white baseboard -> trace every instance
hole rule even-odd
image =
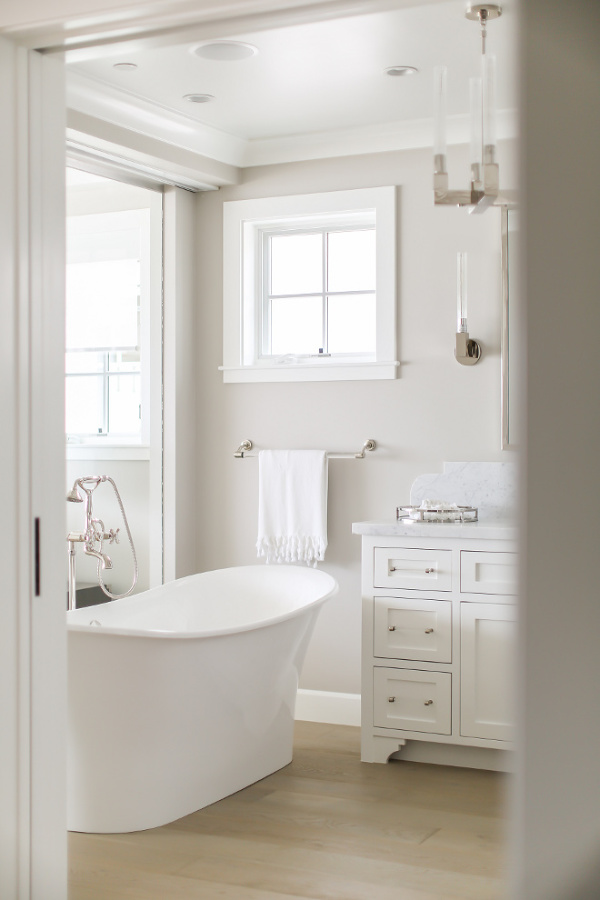
[[[332,724],[360,726],[361,718],[361,699],[360,694],[353,694],[303,689],[298,688],[295,713],[295,720]]]

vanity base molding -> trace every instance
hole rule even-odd
[[[495,529],[493,533],[473,522],[444,538],[444,526],[419,526],[419,531],[397,524],[355,523],[353,531],[362,535],[362,687],[361,760],[381,764],[393,758],[497,770],[510,770],[514,735],[516,616],[516,536],[513,528]]]
[[[406,761],[495,771],[510,772],[514,771],[514,751],[506,749],[485,748],[454,744],[440,744],[431,742],[407,740],[400,752],[392,754],[391,759]]]

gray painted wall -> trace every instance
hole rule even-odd
[[[358,451],[366,438],[375,438],[379,449],[364,460],[332,460],[329,465],[329,545],[322,568],[338,578],[341,592],[322,611],[305,665],[301,686],[310,689],[358,693],[360,688],[360,538],[350,534],[353,520],[394,518],[396,505],[409,500],[410,485],[417,475],[441,470],[443,461],[507,459],[500,449],[500,213],[495,209],[479,217],[454,208],[433,208],[431,154],[427,151],[407,151],[246,169],[243,184],[197,196],[198,410],[198,569],[256,563],[257,499],[257,459],[234,460],[233,453],[242,439],[250,438],[258,448],[321,448],[333,451]],[[222,361],[222,209],[223,201],[391,184],[398,185],[398,316],[400,375],[397,380],[374,382],[224,385],[218,367]],[[453,360],[456,306],[456,252],[469,252],[469,314],[471,334],[483,344],[483,360],[474,368],[462,367]],[[466,148],[452,148],[450,174],[458,187],[467,181]],[[501,147],[504,187],[514,186],[514,147]]]

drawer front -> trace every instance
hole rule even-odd
[[[517,553],[507,552],[461,551],[461,592],[484,594],[513,595],[517,593]]]
[[[438,591],[450,591],[452,587],[452,552],[448,550],[427,550],[381,547],[374,549],[374,587]]]
[[[374,725],[379,727],[449,735],[451,731],[451,674],[445,673],[374,667]]]
[[[452,633],[452,603],[447,600],[424,600],[417,598],[404,599],[377,597],[374,602],[374,655],[378,657],[451,663]]]

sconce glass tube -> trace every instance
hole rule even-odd
[[[467,252],[459,252],[457,255],[457,333],[468,333],[467,318]]]
[[[483,106],[483,164],[496,163],[496,109],[495,84],[496,58],[492,55],[483,55],[482,60]]]
[[[476,189],[480,188],[482,180],[483,147],[482,102],[482,83],[480,78],[472,78],[470,81],[470,122],[471,126],[470,141],[471,179]]]
[[[439,173],[446,173],[446,156],[447,150],[446,127],[447,103],[447,67],[438,65],[434,70],[434,172]]]

